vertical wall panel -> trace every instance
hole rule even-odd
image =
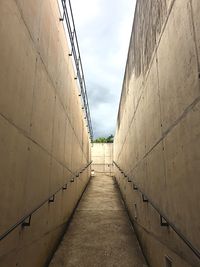
[[[79,91],[73,68],[72,59],[69,55],[69,50],[62,22],[59,21],[60,13],[57,0],[45,1],[6,0],[8,1],[0,1],[0,124],[0,190],[1,197],[0,208],[1,219],[0,224],[0,235],[26,214],[39,205],[63,185],[67,182],[67,190],[58,192],[53,202],[42,206],[32,217],[31,226],[26,228],[20,226],[0,242],[0,266],[42,267],[46,264],[63,232],[77,202],[89,179],[90,173],[90,168],[86,169],[72,184],[71,177],[73,176],[90,162],[90,141],[80,101]]]
[[[200,8],[199,1],[193,0],[164,0],[152,1],[138,0],[137,3],[122,93],[119,110],[117,126],[114,143],[114,159],[121,168],[140,188],[147,196],[197,249],[200,250],[199,212],[199,197],[200,193],[199,180],[200,153],[199,148],[199,104],[200,100],[199,71],[199,17]],[[115,167],[115,175],[144,251],[151,265],[156,267],[165,266],[165,256],[169,256],[172,260],[172,266],[178,267],[187,266],[199,266],[200,262],[197,258],[171,228],[161,227],[159,214],[149,203],[143,202],[141,193],[133,189],[133,183],[129,183]],[[131,121],[127,111],[131,114]]]

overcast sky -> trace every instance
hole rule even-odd
[[[94,133],[94,137],[107,136],[115,133],[116,121],[125,67],[128,49],[135,6],[135,0],[71,0],[75,22],[83,64],[87,88],[93,127]]]

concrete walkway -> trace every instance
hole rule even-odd
[[[107,176],[98,176],[91,179],[91,181],[78,207],[65,235],[49,266],[54,267],[72,266],[77,267],[139,267],[147,266],[144,259],[134,232],[132,228],[118,190],[115,184],[115,180],[111,177]]]

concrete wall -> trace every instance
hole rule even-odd
[[[200,89],[199,83],[200,63],[200,22],[199,18],[200,10],[200,0],[162,0],[154,1],[138,0],[136,10],[121,98],[114,144],[114,160],[138,185],[143,191],[177,227],[198,250],[200,250],[200,229],[199,225],[200,217],[200,188],[199,184],[200,170]],[[165,256],[169,256],[172,260],[173,267],[200,266],[200,262],[174,232],[169,227],[161,227],[158,213],[147,203],[142,201],[141,193],[133,190],[133,183],[129,183],[115,167],[116,177],[136,229],[145,254],[151,266],[158,267],[165,266]]]
[[[89,138],[81,107],[80,98],[78,94],[77,83],[74,79],[75,75],[71,59],[68,55],[69,49],[66,42],[66,38],[62,24],[59,20],[60,17],[57,0],[5,0],[0,2],[0,147],[0,212],[1,216],[0,225],[0,234],[4,233],[12,225],[52,194],[67,181],[68,189],[56,195],[55,203],[43,205],[32,217],[31,226],[24,229],[19,227],[7,237],[0,242],[0,267],[22,266],[35,267],[43,266],[52,252],[65,227],[66,223],[76,204],[90,176],[90,168],[72,183],[68,182],[73,173],[82,168],[90,161],[90,147]]]
[[[91,147],[92,168],[92,169],[94,172],[95,177],[97,175],[102,175],[102,173],[109,175],[112,175],[113,173],[113,143],[93,143]]]

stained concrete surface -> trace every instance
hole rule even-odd
[[[80,266],[104,266],[143,267],[147,266],[141,251],[133,229],[131,225],[115,182],[114,178],[107,176],[97,176],[92,178],[90,183],[78,207],[66,233],[49,266],[49,267]]]

